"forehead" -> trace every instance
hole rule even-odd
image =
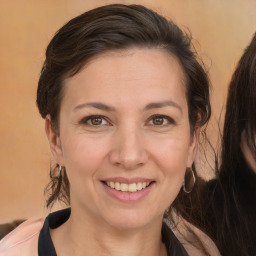
[[[142,47],[140,48],[136,47],[132,47],[127,49],[107,51],[103,53],[98,54],[89,59],[86,63],[81,70],[88,69],[100,64],[109,66],[105,70],[101,70],[103,75],[105,71],[112,70],[116,67],[128,70],[124,75],[130,76],[133,74],[134,76],[138,75],[141,76],[144,72],[144,74],[152,70],[156,71],[153,73],[164,73],[165,71],[169,72],[175,70],[176,75],[180,77],[182,82],[185,84],[186,76],[184,72],[183,68],[178,59],[175,55],[168,51],[163,48],[155,48],[157,47],[147,48]],[[137,68],[140,67],[140,69]]]
[[[130,49],[115,51],[109,51],[96,56],[86,63],[83,68],[79,73],[72,77],[65,79],[63,84],[64,88],[64,98],[71,98],[79,100],[86,100],[86,98],[95,98],[95,100],[109,99],[114,100],[114,95],[126,98],[130,95],[130,99],[140,97],[146,101],[151,99],[165,96],[166,98],[171,97],[185,97],[186,88],[184,71],[177,58],[172,55],[165,50],[153,48],[132,48]]]

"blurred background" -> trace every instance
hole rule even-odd
[[[193,36],[193,43],[200,57],[209,71],[212,85],[212,101],[213,113],[212,122],[208,128],[209,137],[215,146],[218,136],[218,119],[222,127],[222,118],[225,112],[225,103],[228,84],[237,62],[256,29],[256,0],[250,0],[148,0],[135,1],[85,0],[0,0],[0,208],[0,223],[6,222],[20,218],[28,218],[34,216],[44,216],[49,212],[45,207],[45,199],[43,193],[44,188],[48,181],[49,169],[51,158],[47,140],[44,131],[44,121],[39,115],[35,104],[37,83],[44,56],[45,48],[57,29],[70,19],[90,9],[106,4],[116,3],[133,4],[142,4],[153,9],[177,23],[184,30],[190,30]],[[213,174],[210,167],[204,162],[199,172],[206,178],[210,178]]]

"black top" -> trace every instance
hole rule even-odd
[[[50,214],[48,216],[45,220],[42,230],[40,231],[38,248],[38,252],[39,256],[57,256],[53,243],[50,236],[50,229],[54,229],[60,226],[68,220],[70,216],[71,211],[69,207],[68,209],[61,210]],[[166,245],[167,251],[169,256],[189,256],[183,246],[176,237],[168,226],[164,223],[163,222],[162,231],[162,239],[165,245]]]

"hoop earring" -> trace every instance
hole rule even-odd
[[[60,164],[59,166],[58,179],[62,178],[61,177],[62,167]]]
[[[191,193],[192,189],[193,190],[196,180],[196,178],[194,172],[192,168],[188,168],[187,170],[189,169],[191,173],[192,179],[193,177],[193,183],[192,187],[188,190],[186,187],[186,179],[187,173],[185,173],[185,176],[182,184],[183,190],[184,192],[188,194]]]

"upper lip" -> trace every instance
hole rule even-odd
[[[121,177],[110,177],[112,178],[108,178],[101,180],[104,182],[116,182],[128,184],[136,183],[141,182],[153,182],[154,180],[152,179],[140,177],[129,178]]]

